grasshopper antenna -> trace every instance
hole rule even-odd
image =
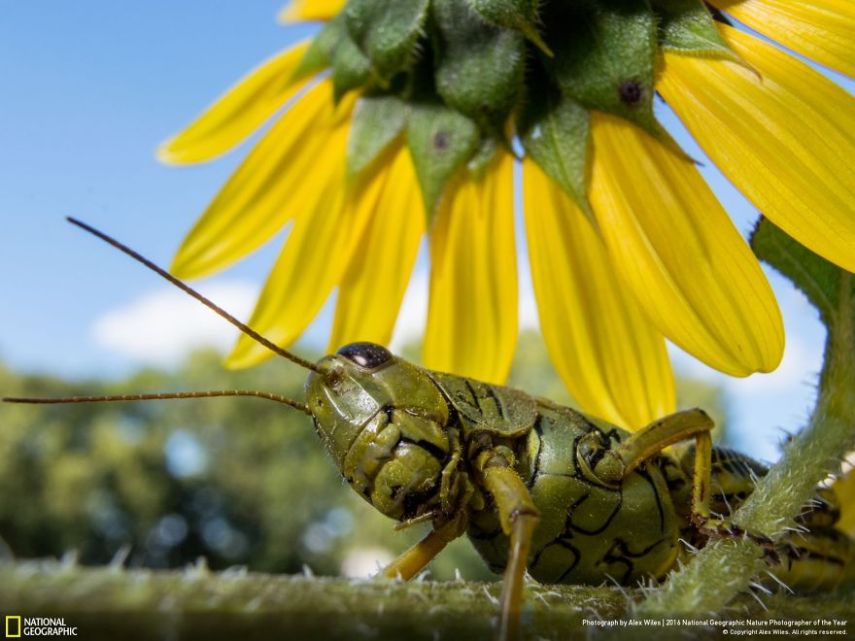
[[[218,306],[210,300],[185,283],[143,256],[115,239],[93,227],[73,217],[67,217],[67,221],[108,243],[159,275],[203,304],[244,333],[268,349],[303,368],[320,373],[316,365],[278,346]]]
[[[108,402],[125,402],[155,400],[186,399],[221,397],[255,397],[273,401],[287,405],[308,415],[312,415],[308,406],[280,395],[261,391],[249,390],[222,390],[218,391],[208,391],[146,394],[99,396],[81,396],[46,398],[20,397],[5,397],[0,400],[6,403],[37,404],[87,403]]]

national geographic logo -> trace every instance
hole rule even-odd
[[[5,638],[42,637],[78,637],[78,626],[68,626],[63,617],[23,617],[19,615],[6,615],[5,620]]]
[[[21,638],[22,616],[5,616],[5,638]]]

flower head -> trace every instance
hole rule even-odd
[[[755,258],[690,159],[658,123],[652,106],[657,93],[674,110],[716,165],[766,216],[811,249],[850,270],[855,270],[855,216],[853,212],[855,111],[848,93],[779,47],[732,26],[728,15],[817,62],[853,74],[855,10],[850,0],[713,0],[714,9],[698,0],[541,0],[417,0],[406,3],[376,0],[296,0],[281,14],[285,20],[327,20],[317,37],[280,53],[249,74],[159,151],[163,161],[197,163],[223,154],[282,111],[187,236],[172,265],[176,275],[192,278],[218,271],[258,248],[289,222],[293,226],[250,319],[251,326],[283,346],[300,336],[336,287],[338,295],[330,348],[358,340],[388,343],[424,235],[430,246],[430,298],[424,352],[426,366],[499,383],[508,375],[517,336],[517,277],[514,210],[514,188],[521,186],[528,250],[541,325],[552,360],[583,409],[621,425],[637,427],[675,408],[673,376],[665,347],[666,337],[710,366],[739,377],[776,368],[783,353],[783,327],[774,296]],[[227,361],[234,366],[252,365],[268,354],[243,336]],[[521,155],[522,181],[514,179],[514,164]]]

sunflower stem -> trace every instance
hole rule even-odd
[[[839,300],[834,332],[830,330],[818,400],[809,424],[788,446],[782,459],[758,484],[750,498],[734,516],[735,523],[745,529],[774,539],[780,536],[786,527],[793,524],[792,518],[811,496],[816,485],[839,465],[841,454],[855,449],[855,336],[855,320],[853,312],[852,274],[844,273],[840,277]]]
[[[470,638],[489,639],[493,634],[501,583],[363,580],[250,573],[235,569],[220,573],[208,571],[202,563],[182,571],[83,567],[67,561],[28,561],[13,563],[0,561],[0,600],[5,612],[31,616],[65,617],[65,625],[78,627],[78,638],[92,640],[175,638],[217,640],[288,638],[350,641],[355,638],[415,641]],[[627,617],[625,595],[634,596],[641,590],[622,591],[608,586],[544,585],[527,582],[523,615],[525,638],[555,641],[581,635],[601,637],[599,624]],[[764,607],[747,595],[738,602],[747,616],[782,618],[812,618],[820,607],[824,616],[847,619],[853,592],[834,596],[795,596],[782,593],[769,597]],[[691,627],[692,638],[713,640],[721,638],[718,628]],[[685,628],[657,631],[658,641],[685,640]]]
[[[816,406],[807,427],[788,444],[781,460],[758,483],[753,493],[733,515],[733,522],[747,532],[768,537],[774,541],[780,540],[821,481],[839,469],[841,454],[855,449],[855,291],[853,274],[835,269],[836,290],[824,299],[826,304],[833,300],[833,308],[819,306],[828,330],[824,364]],[[654,592],[636,608],[638,616],[663,616],[681,612],[716,611],[728,604],[736,595],[748,589],[752,579],[762,567],[763,548],[752,540],[746,538],[737,540],[719,540],[702,549],[690,563],[672,575],[662,589]],[[787,242],[775,241],[771,243],[787,264],[798,265],[797,255],[787,248]],[[815,286],[828,292],[828,283],[816,281]],[[771,260],[780,269],[781,260]],[[796,281],[803,290],[806,283]]]

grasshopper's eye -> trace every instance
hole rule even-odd
[[[386,363],[392,359],[392,355],[388,350],[381,346],[373,343],[363,342],[349,344],[338,350],[337,354],[343,356],[354,363],[366,369],[375,369]]]

